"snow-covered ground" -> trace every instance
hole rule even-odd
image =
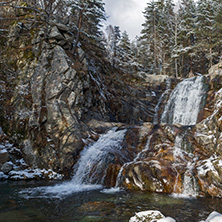
[[[144,211],[136,213],[136,215],[130,218],[129,222],[143,222],[147,221],[152,222],[176,222],[176,220],[170,217],[165,217],[160,211],[148,210],[149,211]],[[222,214],[219,213],[215,211],[213,211],[208,217],[205,221],[203,220],[199,222],[222,222]]]

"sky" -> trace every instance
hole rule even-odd
[[[107,25],[111,24],[111,25],[115,26],[119,26],[121,31],[127,31],[131,40],[133,40],[137,34],[139,37],[142,26],[143,22],[144,24],[144,18],[143,13],[142,13],[147,5],[147,2],[149,2],[149,0],[104,0],[105,5],[105,9],[108,17],[107,21]]]
[[[108,18],[107,24],[110,24],[114,26],[119,26],[121,31],[127,31],[131,40],[133,40],[137,34],[138,35],[139,35],[142,28],[142,23],[144,23],[144,17],[142,12],[145,8],[149,0],[104,0],[105,4],[105,8]]]

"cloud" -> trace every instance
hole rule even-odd
[[[146,6],[147,0],[105,0],[105,7],[108,17],[109,17],[108,22],[115,26],[119,26],[122,31],[126,30],[128,32],[131,39],[134,39],[136,35],[139,35],[141,30],[141,25],[144,21],[142,10],[143,12]]]

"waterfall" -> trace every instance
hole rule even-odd
[[[165,90],[160,97],[157,103],[157,104],[154,109],[154,113],[153,124],[158,124],[159,122],[159,110],[162,103],[167,95],[169,94],[171,86],[171,80],[170,78],[166,80],[166,88]]]
[[[118,187],[120,185],[122,177],[122,173],[125,168],[131,164],[141,161],[141,159],[143,159],[146,153],[150,148],[150,143],[153,135],[152,134],[148,136],[146,144],[144,147],[145,148],[141,150],[131,162],[128,162],[123,165],[119,171],[116,182],[116,186],[114,187]],[[134,179],[135,184],[142,189],[143,186],[141,182],[135,182],[135,181]]]
[[[199,111],[203,93],[203,76],[197,76],[199,77],[194,77],[187,79],[184,80],[178,84],[172,92],[162,115],[161,120],[162,123],[174,124],[189,125],[195,125],[197,121]]]
[[[197,77],[190,78],[184,80],[177,85],[170,95],[169,99],[166,105],[161,118],[161,122],[171,124],[191,125],[195,125],[197,121],[198,115],[200,108],[204,90],[203,88],[204,78],[202,75]],[[177,135],[175,139],[174,152],[174,163],[175,169],[180,166],[180,159],[186,164],[186,170],[184,174],[183,181],[183,189],[182,194],[179,194],[179,196],[184,197],[192,197],[197,196],[196,183],[195,178],[193,175],[193,171],[195,159],[189,151],[189,146],[186,146],[185,138],[185,134],[183,135]],[[186,161],[185,155],[190,157],[193,161]],[[176,188],[177,183],[174,187]]]
[[[108,133],[101,136],[94,144],[90,145],[83,150],[77,163],[74,168],[74,175],[72,181],[75,184],[102,184],[104,178],[106,174],[105,173],[110,162],[115,159],[114,153],[118,152],[119,155],[122,147],[121,144],[125,136],[126,130],[122,130],[116,131],[116,129],[111,129]]]
[[[197,186],[195,178],[192,173],[194,167],[193,167],[191,163],[188,163],[187,170],[184,175],[183,188],[182,196],[187,197],[196,197],[198,194],[197,190]]]
[[[197,189],[197,185],[196,180],[193,174],[194,168],[195,163],[196,159],[193,154],[189,149],[189,144],[188,144],[184,141],[186,137],[186,133],[181,134],[183,135],[177,135],[175,139],[173,155],[174,157],[174,164],[173,164],[177,173],[177,179],[174,188],[174,193],[176,189],[178,184],[177,183],[178,178],[180,174],[176,169],[181,167],[181,161],[185,163],[186,161],[186,170],[183,177],[183,189],[181,194],[175,193],[172,195],[175,197],[180,197],[185,198],[196,197],[198,194]],[[192,161],[188,161],[188,156],[191,160]]]
[[[68,182],[63,182],[54,186],[50,186],[33,188],[29,188],[19,193],[26,198],[34,197],[43,198],[49,197],[52,198],[62,198],[73,193],[75,193],[89,190],[102,189],[103,187],[103,182],[109,163],[114,162],[115,158],[115,154],[121,157],[122,142],[124,138],[125,134],[127,130],[116,130],[116,128],[113,128],[105,134],[101,135],[99,139],[95,142],[89,145],[81,152],[80,157],[74,167],[74,174],[72,180]]]

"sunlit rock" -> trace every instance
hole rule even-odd
[[[150,222],[176,222],[173,218],[169,217],[165,217],[162,213],[158,211],[148,210],[149,211],[144,211],[136,213],[136,215],[130,218],[129,222],[147,222],[145,221]]]
[[[221,222],[222,220],[222,214],[219,213],[215,211],[213,211],[208,217],[205,221],[199,221],[202,222]]]

